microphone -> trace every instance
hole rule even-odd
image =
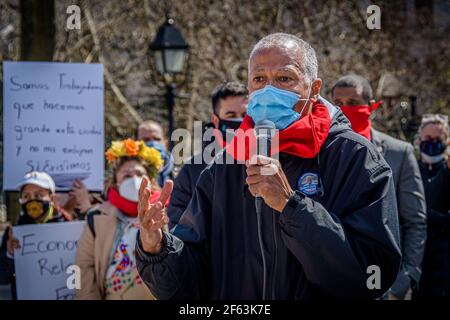
[[[268,120],[261,120],[256,122],[254,129],[257,144],[256,147],[256,154],[268,157],[270,157],[271,143],[272,138],[275,134],[275,125],[272,121]],[[255,199],[255,203],[257,218],[258,239],[262,260],[263,270],[262,299],[265,300],[266,298],[267,284],[267,264],[265,252],[262,237],[262,224],[261,219],[262,203],[263,201],[261,196],[256,195]]]
[[[260,120],[256,122],[254,129],[256,140],[256,154],[268,157],[270,157],[271,143],[272,138],[275,134],[275,130],[276,128],[274,122],[267,120]],[[255,204],[257,213],[261,213],[262,203],[262,197],[256,194],[255,200]]]

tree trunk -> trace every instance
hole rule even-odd
[[[21,26],[21,60],[42,61],[52,61],[55,45],[55,27],[54,23],[55,7],[54,0],[20,0]]]
[[[20,0],[21,27],[21,48],[20,59],[23,61],[52,61],[55,45],[55,26],[54,22],[55,8],[54,0]],[[6,192],[6,203],[9,221],[16,222],[20,211],[19,196],[19,192]]]

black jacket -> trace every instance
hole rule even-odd
[[[189,159],[182,167],[175,180],[173,189],[168,207],[169,227],[171,229],[175,226],[186,209],[194,192],[197,181],[202,171],[206,168],[207,164],[203,159],[202,154],[197,154]]]
[[[368,299],[379,297],[392,285],[398,273],[401,259],[395,192],[390,168],[368,140],[351,131],[348,122],[341,112],[337,111],[333,119],[329,135],[320,152],[320,159],[305,159],[281,153],[280,161],[293,189],[298,189],[297,183],[306,174],[318,174],[321,178],[324,190],[323,197],[317,194],[294,202],[280,213],[263,204],[262,212],[262,229],[264,252],[267,262],[267,299],[315,299],[329,297]],[[157,299],[261,299],[263,282],[262,254],[259,248],[254,198],[245,187],[246,167],[242,164],[217,164],[218,160],[226,155],[221,152],[213,163],[202,172],[190,204],[172,233],[164,233],[164,245],[161,253],[155,257],[143,251],[139,235],[136,250],[138,272]],[[369,266],[379,266],[381,285],[380,289],[368,289]]]
[[[9,236],[9,232],[10,230],[8,226],[3,235],[0,250],[0,285],[11,285],[11,296],[13,300],[17,299],[16,289],[15,270],[14,259],[9,258],[7,254],[7,243]],[[17,225],[23,225],[35,223],[25,215],[21,215],[18,220]],[[55,216],[45,223],[60,222],[64,222],[64,217],[59,213],[55,211]]]
[[[445,160],[440,163],[430,167],[419,162],[426,195],[428,220],[427,227],[428,234],[427,238],[422,266],[422,276],[418,290],[414,292],[415,299],[429,299],[450,298],[450,199],[449,195],[450,185],[450,171]]]
[[[211,148],[211,154],[214,154],[214,150],[218,148],[215,141],[215,136],[212,141],[207,141],[202,144],[202,152],[193,156],[186,160],[175,180],[173,190],[171,196],[169,205],[167,210],[169,219],[169,229],[172,229],[178,222],[188,205],[192,197],[198,179],[201,173],[208,165],[203,156],[203,150],[211,144]],[[211,123],[207,123],[203,128],[203,132],[208,129],[214,127]]]

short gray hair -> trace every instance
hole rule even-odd
[[[281,47],[286,46],[286,44],[290,42],[295,44],[297,48],[301,51],[302,61],[299,61],[303,73],[311,82],[318,77],[318,64],[316,55],[315,50],[311,47],[309,43],[294,35],[285,33],[274,33],[266,36],[259,40],[253,48],[250,54],[249,61],[250,61],[257,51],[268,48],[277,47]]]
[[[445,133],[448,140],[449,134],[449,119],[447,115],[441,114],[424,114],[422,117],[421,123],[419,129],[419,135],[425,127],[430,124],[440,125],[444,128]]]

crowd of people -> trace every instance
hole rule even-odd
[[[205,127],[217,130],[214,143],[224,149],[214,158],[233,157],[226,149],[235,140],[226,138],[230,130],[253,128],[258,120],[271,120],[279,131],[279,160],[265,164],[259,157],[254,164],[248,157],[244,163],[222,164],[205,162],[200,152],[187,160],[175,178],[173,174],[174,162],[164,128],[157,121],[147,120],[136,128],[136,136],[111,143],[105,155],[109,171],[103,195],[90,193],[81,180],[74,180],[72,190],[58,199],[52,177],[44,172],[28,172],[18,187],[21,209],[18,225],[79,220],[87,221],[77,249],[76,263],[81,269],[81,288],[76,291],[77,299],[169,299],[173,298],[216,299],[310,299],[326,297],[385,299],[430,299],[450,297],[450,189],[449,124],[447,115],[425,114],[413,145],[372,128],[371,113],[383,103],[375,101],[369,81],[361,76],[351,74],[335,80],[329,101],[320,95],[322,80],[317,77],[317,61],[313,49],[301,39],[287,34],[272,34],[259,41],[250,55],[248,85],[232,82],[220,84],[212,93],[211,120]],[[2,238],[0,264],[0,284],[9,284],[15,298],[14,251],[21,246],[9,227]],[[373,290],[366,288],[367,267],[376,264],[382,271],[381,286]],[[263,176],[258,171],[265,166],[277,166],[276,174]],[[260,211],[256,210],[254,200],[258,194],[265,201]]]

